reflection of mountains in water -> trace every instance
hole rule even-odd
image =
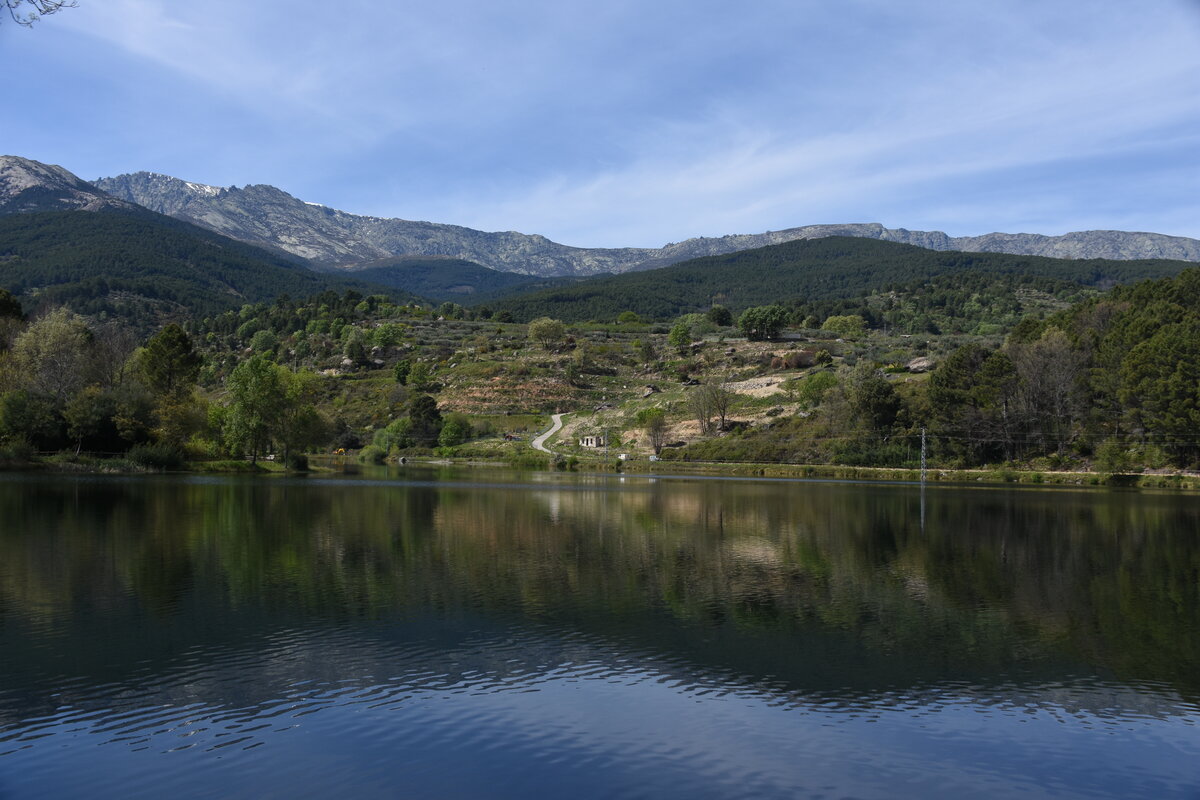
[[[571,646],[637,659],[682,682],[729,681],[780,697],[855,704],[938,686],[1035,700],[1065,675],[1113,675],[1137,688],[1161,681],[1192,697],[1200,691],[1194,590],[1196,512],[1184,498],[1084,493],[930,491],[924,533],[919,526],[919,494],[910,487],[663,481],[654,484],[594,477],[560,491],[551,484],[471,485],[312,481],[0,481],[0,518],[13,521],[0,540],[0,665],[18,687],[76,676],[86,685],[143,680],[114,665],[120,652],[152,674],[177,674],[232,652],[274,659],[292,629],[307,643],[328,633],[347,651],[346,634],[370,639],[371,662],[385,664],[414,640],[438,642],[424,670],[459,676],[438,648],[457,653],[462,618],[478,621],[489,643],[497,626],[523,638],[522,671],[576,661]],[[470,670],[499,674],[487,651],[505,649],[494,642],[476,654]],[[354,675],[395,676],[381,667]],[[447,640],[430,631],[445,625]]]

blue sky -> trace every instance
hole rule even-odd
[[[228,0],[78,0],[78,4],[29,29],[0,23],[0,65],[6,74],[0,117],[0,151],[60,165],[88,179],[145,169],[211,185],[273,184],[302,199],[357,213],[535,233],[578,246],[654,246],[695,236],[758,232],[816,223],[864,222],[969,235],[993,231],[1055,233],[1088,229],[1145,230],[1200,238],[1200,0],[1003,0],[759,0],[744,4],[698,0],[509,0],[232,2]]]

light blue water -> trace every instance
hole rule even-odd
[[[482,474],[394,473],[384,479],[0,478],[0,798],[93,797],[931,797],[1194,797],[1200,794],[1200,518],[1195,497],[1103,493],[930,490],[923,505],[916,487]]]

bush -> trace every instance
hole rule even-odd
[[[174,469],[182,467],[184,463],[184,454],[177,446],[165,443],[145,443],[133,446],[128,453],[128,459],[139,467],[154,469]]]
[[[307,456],[302,453],[297,453],[293,452],[288,455],[286,462],[287,468],[291,470],[305,472],[309,470],[309,462]]]
[[[23,436],[18,436],[2,447],[0,447],[0,460],[7,460],[17,462],[28,462],[33,460],[35,455],[35,449],[32,443],[28,439]]]
[[[374,445],[368,445],[359,452],[358,459],[361,463],[382,464],[385,462],[387,451],[381,447]]]

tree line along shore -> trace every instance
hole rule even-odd
[[[38,464],[63,469],[306,469],[311,454],[376,462],[399,459],[460,459],[569,468],[702,469],[761,474],[911,477],[923,461],[934,477],[1128,485],[1192,486],[1200,455],[1200,272],[1191,268],[1174,277],[1098,291],[1047,279],[970,273],[864,292],[853,298],[810,300],[730,309],[719,303],[669,319],[646,319],[630,309],[607,319],[568,323],[548,316],[520,323],[507,311],[447,302],[435,307],[352,290],[256,304],[166,324],[148,333],[117,316],[83,316],[61,305],[28,315],[15,297],[0,289],[0,463],[18,469]],[[529,446],[552,412],[566,412],[566,424],[545,454]]]

